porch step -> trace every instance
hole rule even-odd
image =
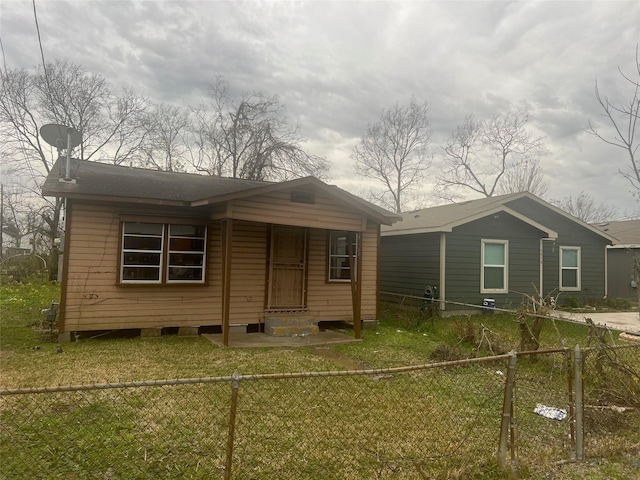
[[[308,316],[293,315],[291,316],[275,316],[265,317],[265,334],[272,336],[290,337],[297,336],[315,335],[319,333],[319,329],[312,317]]]

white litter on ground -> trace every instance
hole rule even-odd
[[[564,420],[567,416],[567,411],[559,408],[546,406],[541,404],[537,404],[533,412],[546,418],[557,420]]]

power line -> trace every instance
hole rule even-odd
[[[5,74],[7,73],[6,58],[6,57],[3,44],[1,34],[0,37],[0,48],[2,55],[3,63],[3,67]]]
[[[45,59],[43,49],[37,14],[36,8],[36,4],[35,0],[32,0],[35,24],[37,32],[38,40],[41,56],[43,67],[45,79],[49,88],[50,88]]]

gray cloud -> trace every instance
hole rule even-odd
[[[431,103],[434,149],[468,113],[484,119],[517,108],[526,108],[533,114],[536,130],[545,136],[549,154],[542,160],[551,184],[550,197],[587,191],[599,200],[618,204],[622,210],[637,207],[617,171],[624,166],[624,154],[584,133],[589,118],[598,121],[600,113],[594,98],[595,79],[611,95],[620,95],[617,67],[633,67],[634,48],[640,38],[640,3],[633,1],[603,2],[520,1],[466,2],[234,2],[212,1],[190,2],[130,2],[118,1],[68,2],[36,1],[46,59],[66,58],[102,75],[115,85],[130,87],[156,101],[171,103],[197,103],[206,93],[207,85],[217,75],[223,75],[233,90],[278,94],[292,123],[299,124],[310,152],[325,156],[335,163],[334,182],[353,188],[353,172],[349,155],[369,122],[377,121],[381,109],[413,97]],[[2,2],[0,20],[2,40],[8,68],[31,67],[40,62],[31,1]],[[612,131],[602,123],[604,134]]]

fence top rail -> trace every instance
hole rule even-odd
[[[357,370],[285,373],[259,374],[242,375],[236,374],[229,376],[193,378],[125,382],[42,387],[9,389],[0,390],[0,396],[78,391],[132,388],[141,387],[151,387],[210,383],[236,382],[246,380],[267,380],[300,378],[375,375],[405,372],[493,362],[510,358],[514,352],[508,354],[443,362],[407,366]]]
[[[0,390],[0,396],[7,395],[33,394],[44,393],[96,390],[143,387],[150,387],[208,383],[220,383],[232,381],[233,376],[222,376],[219,377],[184,378],[180,379],[150,380],[127,382],[92,384],[88,384],[40,387],[9,389]]]
[[[410,294],[403,294],[384,291],[386,292],[380,292],[381,295],[385,295],[419,300],[425,302],[436,303],[450,305],[462,306],[472,308],[479,310],[484,310],[488,308],[487,306],[440,299],[428,299],[423,296],[419,296]],[[527,317],[547,319],[554,321],[561,321],[566,323],[570,323],[583,326],[589,325],[583,321],[564,317],[557,315],[546,315],[533,312],[526,312]],[[618,328],[612,328],[608,326],[599,324],[595,324],[596,328],[600,328],[638,335],[637,332]],[[518,309],[509,309],[497,307],[490,307],[490,310],[497,312],[509,313],[514,315],[518,313]],[[588,318],[588,314],[585,312],[585,318]]]
[[[638,344],[616,345],[603,345],[589,346],[581,348],[582,352],[596,351],[603,350],[615,350],[636,349],[640,349],[640,343]]]
[[[510,358],[512,355],[523,356],[541,355],[567,352],[573,349],[559,348],[542,350],[519,352],[514,351],[506,354],[444,362],[395,367],[372,369],[332,371],[302,372],[238,375],[237,373],[227,376],[171,379],[92,384],[69,385],[8,389],[0,389],[0,396],[97,390],[168,386],[195,384],[235,382],[246,380],[268,380],[302,378],[377,375],[407,372],[493,362]],[[610,345],[608,346],[596,346],[582,348],[583,352],[611,349],[619,350],[626,349],[640,349],[640,345]]]

